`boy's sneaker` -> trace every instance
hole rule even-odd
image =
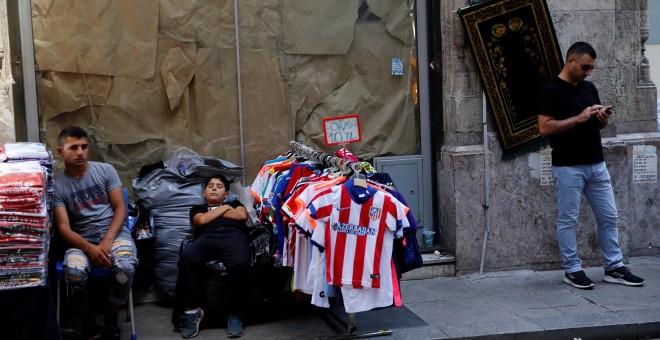
[[[180,328],[181,332],[183,338],[191,338],[197,336],[199,330],[199,326],[203,317],[204,313],[201,308],[197,308],[197,311],[194,313],[183,313],[180,318],[181,319],[182,327]]]
[[[565,273],[564,282],[569,284],[577,288],[584,289],[592,289],[595,285],[592,280],[588,278],[584,271],[576,271],[578,272]]]
[[[230,315],[227,321],[228,326],[227,329],[227,337],[230,338],[237,338],[242,336],[243,331],[243,327],[241,321],[239,317],[234,315]]]
[[[632,274],[628,267],[624,266],[608,271],[606,270],[602,281],[613,283],[617,283],[626,285],[631,286],[640,286],[644,284],[645,280]]]

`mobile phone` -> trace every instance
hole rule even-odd
[[[611,111],[609,111],[613,113],[614,105],[614,104],[611,105],[604,105],[604,111],[610,110],[611,108]]]

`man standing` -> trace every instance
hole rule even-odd
[[[66,250],[64,257],[64,276],[71,290],[71,298],[76,304],[83,328],[83,339],[96,338],[102,334],[104,338],[119,338],[120,334],[117,324],[117,313],[120,305],[125,304],[131,287],[137,263],[136,248],[129,231],[123,226],[127,212],[120,180],[114,168],[109,164],[88,161],[88,140],[86,132],[78,127],[70,127],[62,130],[58,137],[59,146],[57,150],[64,163],[64,170],[55,181],[53,208],[55,221],[59,235],[70,248]],[[87,301],[87,280],[91,267],[112,268],[112,278],[109,309],[105,316],[104,330],[95,324],[92,313]]]
[[[623,265],[623,258],[618,239],[618,215],[609,173],[603,158],[600,130],[606,126],[610,117],[613,113],[612,106],[602,106],[596,87],[586,79],[595,67],[596,52],[592,46],[585,42],[577,42],[570,47],[566,55],[566,62],[558,76],[547,84],[540,92],[540,113],[538,117],[538,126],[541,135],[549,138],[552,149],[552,172],[557,191],[558,211],[556,230],[557,238],[565,272],[564,282],[581,289],[591,289],[595,284],[587,277],[582,268],[582,262],[577,253],[576,231],[580,210],[582,194],[584,193],[596,217],[598,228],[598,238],[604,260],[604,281],[632,286],[644,285],[644,280],[632,274],[628,268]]]

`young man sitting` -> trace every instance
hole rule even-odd
[[[208,181],[204,190],[204,197],[207,204],[192,207],[190,211],[191,223],[198,237],[182,251],[178,264],[179,273],[177,281],[176,298],[183,303],[184,311],[180,318],[182,323],[181,331],[183,338],[192,338],[198,334],[199,325],[205,313],[201,308],[206,281],[205,274],[205,264],[211,260],[219,260],[223,262],[228,272],[228,288],[225,292],[228,303],[227,308],[228,316],[227,337],[232,338],[240,337],[244,333],[241,321],[242,307],[247,298],[248,290],[248,273],[250,262],[250,256],[246,222],[248,218],[247,209],[237,200],[225,202],[229,193],[230,183],[223,175],[213,175]]]
[[[119,306],[126,303],[132,284],[137,264],[136,247],[129,232],[123,226],[127,212],[120,180],[114,168],[110,164],[88,161],[88,140],[86,132],[79,127],[70,127],[62,130],[58,136],[59,146],[57,150],[64,162],[64,171],[56,178],[53,198],[53,212],[59,235],[68,246],[63,261],[65,278],[71,290],[70,299],[76,302],[77,312],[81,318],[84,339],[97,338],[102,335],[106,339],[120,339],[120,331],[117,324],[117,314]],[[111,268],[113,278],[109,300],[110,306],[105,316],[105,325],[103,330],[95,324],[93,315],[87,301],[87,286],[88,276],[91,267]]]

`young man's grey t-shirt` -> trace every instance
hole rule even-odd
[[[110,225],[114,214],[109,198],[108,192],[122,185],[115,169],[109,164],[89,161],[88,166],[88,172],[81,178],[70,178],[62,172],[55,182],[53,206],[58,207],[64,206],[68,214],[70,225],[72,230],[84,236],[94,231],[105,229]]]

